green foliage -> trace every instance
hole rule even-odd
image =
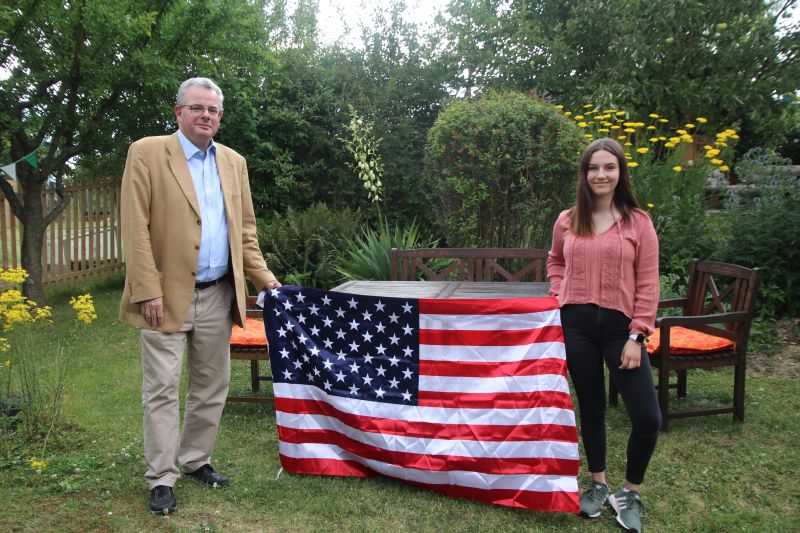
[[[401,227],[396,224],[392,226],[384,219],[377,230],[370,227],[365,228],[358,237],[347,239],[345,247],[340,258],[340,265],[336,270],[347,280],[391,280],[391,248],[404,249],[412,249],[418,247],[430,247],[435,246],[435,242],[419,243],[419,226],[414,220],[409,226]]]
[[[544,248],[548,247],[554,221],[560,211],[572,203],[578,155],[584,143],[580,130],[554,107],[536,97],[513,93],[492,92],[484,97],[474,100],[456,102],[442,112],[429,132],[426,153],[426,173],[441,203],[439,219],[449,246],[504,247],[530,246]]]
[[[602,3],[573,0],[452,0],[444,26],[442,61],[450,65],[453,88],[471,91],[492,88],[545,91],[555,99],[576,106],[588,100],[623,106],[639,113],[656,112],[682,123],[700,114],[719,124],[740,125],[747,146],[778,143],[797,122],[796,113],[774,95],[794,94],[800,84],[800,34],[797,21],[787,17],[795,2],[791,0],[770,1],[734,0],[673,0],[665,3],[648,0],[609,0]]]
[[[349,239],[357,233],[361,223],[360,213],[348,210],[334,211],[324,204],[318,203],[304,210],[296,210],[290,207],[284,215],[276,213],[272,221],[268,223],[259,222],[259,239],[261,247],[265,254],[268,266],[284,284],[289,284],[326,289],[330,289],[337,284],[340,278],[336,270],[338,256],[337,250],[344,248]]]
[[[786,313],[796,316],[800,311],[800,211],[800,183],[784,165],[789,162],[761,150],[750,150],[736,168],[745,183],[744,187],[753,189],[756,195],[750,199],[733,188],[727,200],[724,214],[730,235],[726,245],[721,254],[724,260],[745,266],[763,268],[762,279],[758,299],[759,313],[768,316],[779,316]]]

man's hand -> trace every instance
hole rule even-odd
[[[147,323],[153,328],[161,327],[163,324],[163,297],[159,297],[157,298],[140,302],[140,312]]]
[[[629,339],[624,346],[622,351],[621,362],[619,368],[623,370],[628,369],[633,369],[638,368],[641,364],[641,358],[642,346],[633,340]]]
[[[261,290],[266,291],[267,291],[281,287],[282,285],[279,281],[275,280],[268,282],[264,288]]]

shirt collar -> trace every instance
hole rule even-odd
[[[177,132],[179,140],[187,160],[188,161],[198,153],[204,153],[186,137],[180,129]],[[215,143],[212,139],[209,145],[208,152],[215,156],[216,148]]]

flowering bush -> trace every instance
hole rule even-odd
[[[627,111],[615,109],[602,109],[592,104],[585,104],[580,112],[563,111],[564,115],[571,118],[582,129],[588,141],[602,137],[616,138],[624,147],[635,191],[642,207],[650,212],[659,236],[662,273],[684,275],[692,257],[711,257],[720,245],[719,236],[708,220],[704,186],[712,175],[724,176],[730,172],[734,144],[740,139],[738,134],[733,128],[715,132],[704,117],[696,117],[693,121],[678,125],[672,124],[668,118],[653,113],[643,120],[633,119]]]
[[[52,311],[50,307],[42,307],[25,297],[18,288],[28,276],[24,269],[16,268],[6,270],[0,269],[0,281],[6,287],[0,295],[0,320],[3,335],[0,339],[0,352],[5,352],[2,368],[7,374],[0,404],[5,407],[0,412],[1,438],[5,440],[12,438],[9,431],[12,424],[16,427],[17,419],[9,420],[7,405],[18,406],[22,416],[23,436],[28,443],[41,442],[40,456],[44,456],[49,436],[59,419],[63,402],[70,355],[76,344],[69,342],[71,334],[64,335],[65,340],[46,352],[37,350],[31,336],[33,326],[52,326]],[[76,313],[79,327],[85,327],[91,324],[97,317],[91,295],[85,294],[70,299],[70,305]],[[46,466],[46,462],[33,457],[29,461],[32,469],[41,470]],[[54,380],[46,380],[41,377],[55,375]]]

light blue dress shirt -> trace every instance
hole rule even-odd
[[[215,280],[225,275],[228,270],[229,253],[228,230],[222,189],[215,158],[216,147],[213,141],[205,152],[196,147],[179,129],[178,137],[186,157],[200,209],[201,221],[201,238],[196,280],[198,282]]]

